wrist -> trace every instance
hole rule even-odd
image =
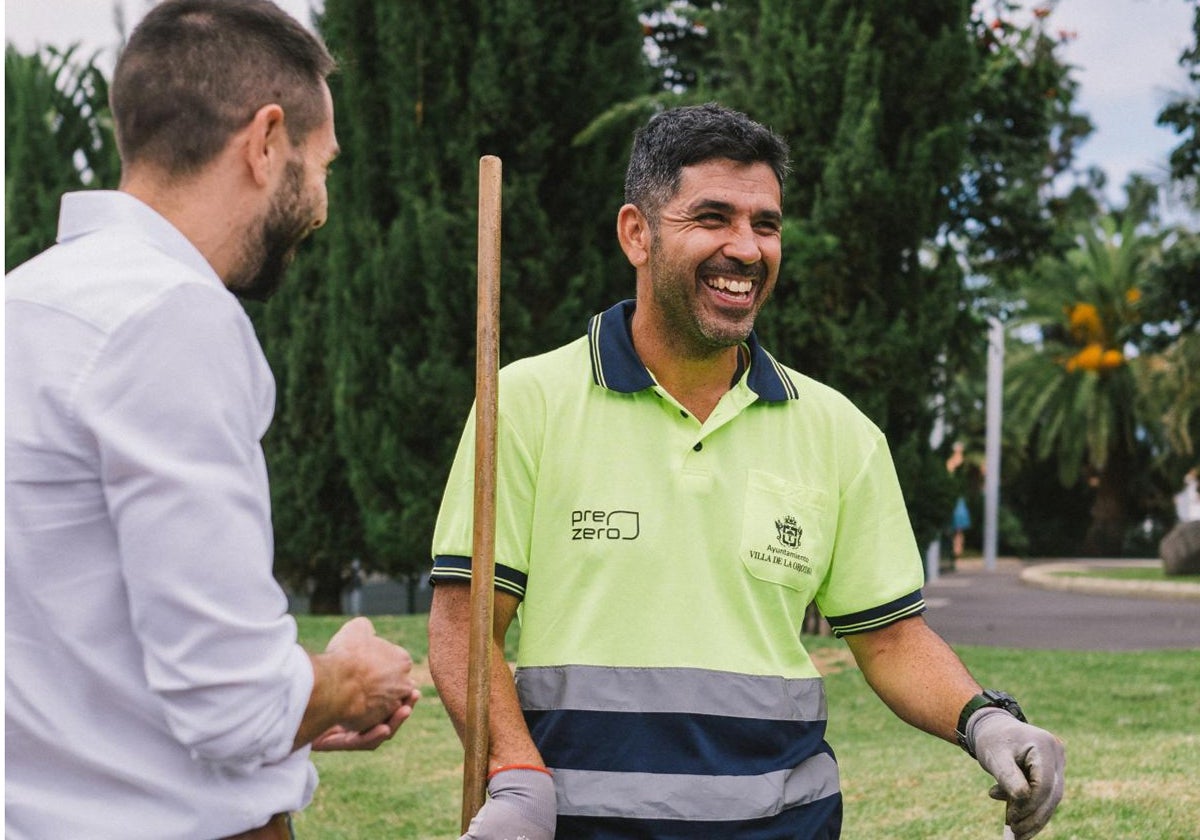
[[[327,654],[317,654],[309,653],[308,657],[312,670],[313,677],[312,686],[304,714],[295,738],[295,747],[299,747],[312,741],[339,722],[337,712],[340,707],[339,693],[342,687],[334,666]]]
[[[310,654],[314,672],[314,682],[313,699],[318,710],[327,718],[330,725],[338,724],[353,729],[361,729],[369,705],[367,692],[364,687],[362,670],[354,658],[340,651],[327,651],[319,654]]]
[[[489,770],[487,777],[488,781],[500,773],[512,770],[528,770],[543,773],[549,776],[553,776],[553,772],[543,765],[520,763],[499,765]]]
[[[960,713],[955,731],[957,742],[972,758],[976,758],[974,739],[974,725],[970,722],[985,710],[1005,713],[1025,723],[1026,718],[1018,702],[1010,695],[1005,692],[985,688],[981,693],[974,696],[966,703]]]

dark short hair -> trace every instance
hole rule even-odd
[[[636,132],[625,179],[625,201],[638,207],[654,225],[661,209],[678,191],[684,167],[723,158],[742,163],[765,163],[771,167],[782,189],[789,167],[789,149],[783,139],[742,113],[714,103],[677,107],[656,114]]]
[[[290,141],[301,144],[326,116],[322,83],[337,65],[319,38],[270,0],[166,0],[152,8],[134,30],[117,61],[110,92],[117,144],[124,166],[147,161],[177,175],[195,172],[215,158],[233,134],[245,127],[262,106],[274,103],[282,107]]]

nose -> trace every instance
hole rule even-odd
[[[759,245],[757,236],[752,226],[748,222],[736,224],[730,227],[729,240],[723,249],[724,255],[745,265],[751,265],[762,259],[762,251]]]
[[[326,224],[328,216],[328,202],[327,197],[324,200],[320,201],[317,207],[317,211],[312,222],[312,230],[316,230],[321,228]]]

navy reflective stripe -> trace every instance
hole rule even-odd
[[[826,616],[827,620],[836,637],[880,629],[897,621],[923,613],[926,608],[921,591],[917,590],[888,603],[872,609],[840,616]]]
[[[840,794],[786,810],[777,815],[754,820],[692,821],[670,820],[640,820],[609,818],[558,816],[556,836],[580,840],[644,840],[648,838],[669,838],[673,840],[713,840],[717,838],[736,838],[740,840],[838,840],[841,834],[842,802]]]
[[[437,555],[434,559],[433,569],[429,580],[433,584],[444,581],[452,581],[469,582],[471,578],[471,557],[456,555]],[[527,581],[527,574],[498,563],[494,566],[494,588],[508,592],[520,598],[524,597]]]
[[[625,668],[581,665],[518,667],[515,677],[523,709],[540,711],[568,709],[613,712],[668,712],[792,721],[817,721],[826,719],[827,713],[823,683],[820,678],[787,678],[770,675],[753,675],[695,668]]]
[[[746,776],[768,774],[793,768],[824,748],[825,722],[785,721],[677,713],[642,713],[560,710],[556,711],[525,711],[525,720],[546,764],[555,769],[591,770],[611,773],[698,774],[705,776]]]
[[[643,820],[760,820],[805,803],[838,794],[837,766],[824,739],[826,706],[822,679],[740,674],[699,668],[627,668],[573,665],[522,667],[516,671],[517,690],[531,734],[548,766],[554,769],[561,815]],[[632,832],[629,837],[676,835]]]
[[[835,796],[838,792],[837,766],[832,754],[821,752],[795,768],[758,776],[707,776],[646,773],[601,773],[554,768],[559,815],[579,816],[696,821],[754,820],[776,815],[793,807]]]
[[[625,300],[594,316],[588,323],[589,348],[593,380],[598,386],[624,393],[634,393],[653,386],[654,381],[637,354],[629,332],[628,321],[635,308],[635,300]],[[782,366],[759,345],[753,331],[746,341],[750,353],[751,369],[746,383],[764,401],[779,401],[798,398],[798,390]]]

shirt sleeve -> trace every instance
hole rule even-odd
[[[923,612],[925,607],[922,595],[923,566],[889,450],[882,434],[877,432],[859,471],[843,492],[839,504],[838,522],[830,571],[815,600],[836,636],[870,631]]]
[[[132,623],[142,646],[144,671],[150,688],[161,698],[168,727],[196,758],[247,771],[287,758],[313,686],[311,663],[296,642],[296,625],[287,611],[286,597],[272,575],[273,547],[266,468],[260,442],[273,414],[274,383],[250,323],[237,301],[223,289],[191,284],[172,288],[115,331],[80,387],[81,420],[95,435],[106,502],[116,530]]]
[[[541,417],[541,408],[535,397],[531,398],[518,386],[501,388],[501,405],[497,423],[497,465],[496,534],[494,584],[496,589],[523,599],[529,572],[537,467],[532,449],[518,431],[514,416],[522,418],[527,436]],[[466,423],[445,489],[434,532],[432,583],[470,580],[473,548],[475,440],[475,411],[473,407]],[[510,378],[501,378],[505,386],[514,381]]]

